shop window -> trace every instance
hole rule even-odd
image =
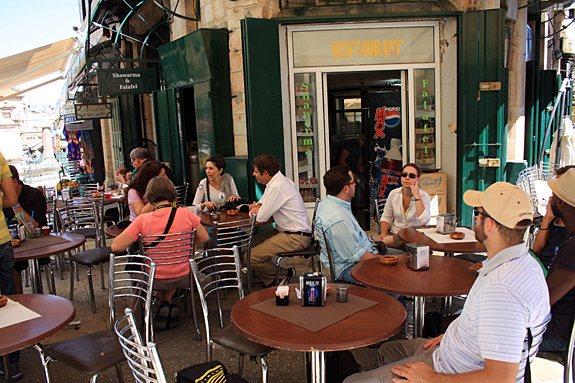
[[[414,72],[416,105],[415,106],[415,151],[416,155],[415,162],[423,169],[433,169],[437,168],[436,148],[436,100],[435,69],[415,69]]]

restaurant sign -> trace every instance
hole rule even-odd
[[[89,130],[93,130],[93,120],[89,119],[91,120],[85,120],[72,123],[69,123],[65,124],[65,127],[66,131],[72,131]]]
[[[112,115],[111,110],[111,103],[100,103],[98,104],[75,104],[75,112],[77,120],[94,119],[107,118],[111,118]]]
[[[134,94],[145,94],[153,91],[158,90],[158,86],[155,68],[135,68],[133,69],[97,69],[98,85],[99,96],[113,95]]]
[[[293,47],[294,67],[342,66],[353,65],[401,64],[416,63],[433,63],[435,59],[435,42],[433,26],[419,26],[415,27],[393,27],[313,30],[293,31]]]

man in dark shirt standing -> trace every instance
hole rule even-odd
[[[48,225],[46,216],[47,206],[45,198],[41,191],[28,185],[23,184],[20,180],[18,171],[14,166],[9,165],[12,176],[12,180],[18,196],[18,204],[11,208],[4,208],[3,211],[7,220],[13,219],[16,214],[23,213],[27,224],[31,221],[33,212],[33,220],[32,224],[33,228],[36,228]],[[28,261],[17,261],[15,264],[15,282],[18,293],[22,294],[22,288],[21,271],[28,267]],[[49,258],[43,258],[38,261],[41,263],[49,261]]]
[[[559,178],[548,181],[549,186],[554,193],[550,203],[554,215],[562,219],[568,232],[567,238],[559,248],[557,255],[552,261],[547,279],[547,283],[549,290],[552,317],[539,349],[543,351],[565,351],[568,345],[575,315],[575,188],[575,169],[570,169]]]

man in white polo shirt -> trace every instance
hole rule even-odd
[[[281,173],[279,164],[274,157],[268,154],[263,154],[254,158],[253,162],[254,170],[253,174],[258,182],[267,186],[260,200],[250,205],[250,214],[257,214],[257,222],[267,222],[272,216],[277,229],[260,234],[254,237],[253,242],[254,246],[251,251],[251,267],[261,279],[265,286],[271,285],[275,278],[275,264],[271,262],[272,256],[281,252],[289,252],[307,248],[311,241],[311,228],[303,200],[295,184]]]
[[[384,343],[379,352],[380,368],[364,373],[351,375],[345,382],[385,382],[400,381],[402,377],[407,382],[496,382],[501,383],[514,382],[518,374],[521,353],[528,328],[532,328],[543,324],[550,313],[549,298],[543,273],[536,260],[530,256],[523,240],[524,231],[532,221],[532,203],[530,197],[518,187],[509,183],[499,182],[492,185],[483,192],[467,191],[464,195],[464,202],[474,208],[476,223],[475,238],[486,246],[488,257],[469,293],[461,315],[451,323],[445,334],[433,339],[418,339]]]

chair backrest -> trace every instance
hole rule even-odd
[[[151,316],[152,288],[156,269],[156,265],[151,258],[141,255],[124,255],[118,256],[111,253],[109,264],[109,304],[110,310],[109,314],[110,326],[112,327],[116,321],[116,304],[118,299],[128,299],[127,305],[132,308],[138,314],[137,318],[143,317],[145,333],[145,339],[149,341],[153,340],[153,335],[151,323]]]
[[[86,184],[82,184],[79,186],[80,192],[80,194],[82,194],[86,197],[91,197],[93,192],[99,192],[103,191],[103,186],[105,185],[101,185],[98,183],[84,183]]]
[[[386,202],[387,199],[380,198],[376,198],[375,201],[375,217],[377,225],[378,230],[378,234],[381,234],[381,227],[380,222]]]
[[[241,267],[239,250],[237,246],[233,246],[233,248],[215,248],[203,251],[197,252],[195,258],[190,260],[191,269],[198,293],[202,309],[206,334],[207,348],[207,360],[211,360],[211,349],[210,344],[211,340],[209,320],[209,312],[207,304],[207,299],[211,294],[215,293],[219,301],[219,292],[227,290],[238,290],[238,299],[244,298],[244,287],[242,281],[240,269]],[[221,319],[221,305],[218,305],[219,313]]]
[[[531,328],[532,341],[531,347],[528,346],[528,336],[525,337],[521,360],[519,364],[518,372],[516,382],[523,382],[526,365],[526,363],[530,363],[535,357],[538,351],[539,346],[543,338],[543,335],[546,330],[548,324],[551,319],[551,315],[549,315],[544,322],[537,326]]]
[[[177,192],[177,202],[178,206],[186,206],[186,202],[189,188],[189,183],[185,183],[184,185],[175,186],[175,188]]]
[[[573,383],[575,375],[575,366],[574,362],[575,354],[575,320],[573,325],[570,339],[567,350],[567,354],[564,369],[564,383]]]
[[[231,248],[236,245],[241,254],[245,252],[249,254],[251,247],[251,243],[255,226],[256,217],[255,214],[252,218],[235,221],[222,223],[216,222],[214,224],[214,230],[213,232],[215,247],[224,248]]]
[[[132,314],[132,310],[126,307],[124,316],[114,323],[114,330],[118,337],[119,342],[121,345],[131,371],[136,381],[140,383],[167,383],[160,359],[154,342],[149,342],[143,343]]]
[[[168,234],[164,235],[160,233],[155,235],[145,235],[139,234],[139,242],[141,254],[145,255],[153,259],[159,268],[160,267],[184,263],[188,263],[189,259],[194,256],[195,248],[195,241],[196,229],[192,230],[194,231]],[[157,240],[163,235],[163,239]]]
[[[332,257],[331,250],[326,234],[322,227],[317,227],[317,236],[318,242],[320,246],[320,260],[323,255],[322,261],[326,267],[327,265],[329,269],[331,281],[333,283],[336,281],[335,276],[335,271]],[[328,265],[324,263],[327,258]]]

